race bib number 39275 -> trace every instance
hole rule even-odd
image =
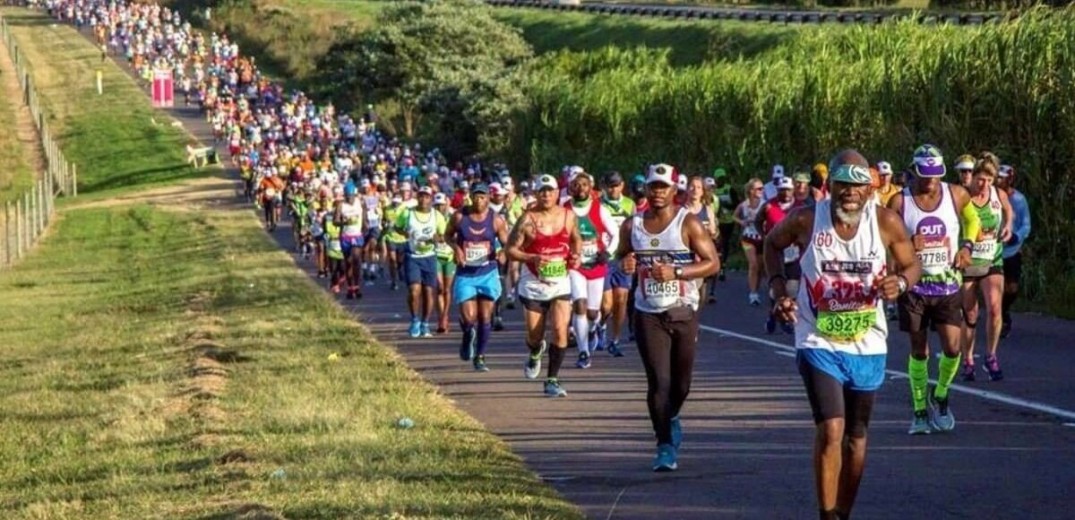
[[[862,310],[839,312],[821,311],[817,318],[816,327],[821,336],[833,341],[842,342],[855,342],[861,340],[874,324],[877,318],[877,312],[876,307]]]

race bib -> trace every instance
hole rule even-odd
[[[596,261],[599,251],[598,245],[596,241],[587,241],[583,243],[581,254],[581,262],[585,264],[592,264]]]
[[[941,247],[937,248],[926,248],[916,253],[918,257],[924,273],[932,275],[944,274],[951,264],[951,260],[949,257],[949,251],[947,247]]]
[[[799,260],[800,252],[800,248],[796,245],[793,244],[783,250],[784,263],[790,263],[795,262]]]
[[[367,219],[371,227],[377,227],[380,222],[380,215],[377,211],[373,210],[367,210]]]
[[[327,250],[331,252],[342,252],[342,245],[340,240],[329,240],[327,243]]]
[[[480,242],[466,242],[464,245],[464,264],[469,267],[481,267],[489,264],[490,252],[490,244],[486,241]]]
[[[995,238],[989,238],[979,242],[973,243],[972,256],[973,259],[986,260],[993,260],[996,254],[997,242]]]
[[[270,198],[274,198],[275,197],[277,192],[274,188],[267,188],[265,191],[266,196]]]
[[[816,323],[816,327],[820,335],[832,341],[849,343],[861,340],[875,323],[876,319],[876,308],[862,309],[864,310],[839,312],[827,311],[820,311]]]
[[[538,274],[540,279],[545,280],[561,279],[568,276],[567,264],[566,260],[552,260],[539,265]]]
[[[677,304],[680,298],[682,285],[680,280],[670,280],[663,282],[656,281],[651,277],[647,270],[640,278],[643,296],[647,300],[655,307],[662,308],[671,307]]]

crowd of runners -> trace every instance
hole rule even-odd
[[[983,326],[985,341],[981,374],[994,382],[1003,379],[997,346],[1012,331],[1011,307],[1018,293],[1023,245],[1031,232],[1027,200],[1015,187],[1016,171],[989,151],[948,160],[935,145],[916,148],[901,170],[849,150],[824,163],[788,169],[774,164],[766,179],[750,178],[739,189],[726,169],[686,172],[664,162],[640,166],[637,171],[594,173],[577,164],[539,175],[514,175],[502,165],[475,160],[449,160],[439,150],[397,140],[381,130],[372,106],[357,118],[268,81],[226,35],[201,36],[173,10],[153,4],[89,1],[46,2],[53,16],[92,30],[105,52],[124,57],[138,70],[160,66],[173,70],[190,105],[200,107],[241,176],[244,196],[260,208],[271,231],[283,218],[291,222],[297,251],[312,262],[330,291],[355,300],[377,284],[400,292],[400,306],[409,309],[409,336],[458,335],[460,358],[484,373],[491,331],[503,329],[505,311],[521,307],[527,350],[519,354],[525,378],[539,379],[546,362],[542,391],[549,396],[567,396],[560,369],[570,354],[579,370],[593,368],[597,351],[624,357],[625,345],[633,341],[645,367],[648,383],[647,402],[658,444],[654,470],[675,471],[682,434],[679,412],[689,392],[701,308],[719,296],[773,309],[761,329],[795,335],[800,370],[818,427],[815,464],[822,518],[847,518],[864,464],[866,431],[875,393],[884,379],[889,321],[897,321],[912,345],[908,361],[913,435],[952,430],[956,426],[948,388],[960,372],[964,381],[976,380],[976,331]],[[749,291],[741,296],[718,291],[731,256],[742,257]],[[928,388],[929,332],[936,332],[940,349],[936,386]]]

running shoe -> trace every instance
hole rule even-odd
[[[509,294],[505,296],[505,305],[507,309],[511,310],[515,310],[515,299],[514,295],[509,293]]]
[[[962,369],[961,377],[964,382],[972,382],[976,380],[975,373],[975,368],[973,363],[964,363]]]
[[[990,381],[999,381],[1003,379],[1003,374],[996,356],[987,356],[985,360],[984,367],[988,374]]]
[[[328,275],[328,273],[324,271],[319,271],[317,275],[318,278],[326,278]]]
[[[614,357],[623,357],[624,354],[618,345],[618,341],[613,340],[609,342],[607,350],[610,355]]]
[[[755,306],[759,306],[761,302],[760,299],[759,295],[756,293],[750,293],[749,297],[749,301],[750,305]]]
[[[487,366],[485,362],[485,356],[476,356],[474,359],[473,366],[474,370],[478,372],[488,372],[491,370]]]
[[[591,367],[591,362],[590,355],[585,352],[581,352],[576,363],[576,367],[582,369],[587,369]]]
[[[592,326],[589,336],[589,343],[595,352],[604,350],[604,325]]]
[[[529,354],[527,360],[524,366],[524,376],[528,379],[535,379],[539,376],[541,369],[541,360],[547,349],[547,343],[543,340],[540,350],[535,354]]]
[[[953,430],[955,426],[955,418],[949,407],[949,398],[940,399],[935,398],[935,407],[930,407],[929,411],[931,416],[931,425],[934,430],[947,432]]]
[[[412,318],[409,330],[409,334],[411,338],[417,338],[421,336],[422,332],[421,328],[422,324],[420,320],[416,318]]]
[[[776,321],[774,315],[770,314],[767,319],[765,325],[765,330],[767,334],[774,334],[776,327]]]
[[[671,438],[673,447],[678,451],[682,443],[683,435],[681,420],[678,415],[671,419]]]
[[[658,446],[656,458],[654,459],[653,468],[653,472],[671,472],[678,469],[677,458],[677,450],[672,444],[662,444]]]
[[[922,435],[931,433],[930,418],[929,419],[930,413],[928,410],[915,411],[911,425],[908,432],[911,435]]]
[[[501,316],[496,316],[494,319],[493,326],[493,330],[496,331],[500,331],[504,330],[503,320]]]
[[[548,397],[566,397],[567,393],[556,378],[549,378],[544,385],[544,394]]]
[[[719,272],[718,276],[718,280],[722,282],[726,281],[726,276],[725,271],[722,267]]]
[[[469,329],[464,329],[463,337],[461,342],[459,355],[462,361],[469,361],[475,358],[476,345],[475,344],[477,335],[476,330],[472,327]]]
[[[1002,322],[1002,326],[1000,332],[1000,338],[1004,339],[1010,335],[1012,327],[1012,323],[1009,319]]]
[[[429,326],[428,322],[422,322],[420,331],[422,337],[432,337],[433,335]]]

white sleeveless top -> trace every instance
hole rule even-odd
[[[666,228],[659,233],[653,234],[646,231],[643,224],[643,214],[632,216],[631,243],[638,262],[638,283],[635,293],[635,307],[638,311],[650,313],[660,313],[676,307],[689,306],[696,310],[699,303],[699,280],[672,280],[664,282],[655,282],[649,274],[654,263],[668,263],[680,266],[695,263],[695,256],[683,241],[683,222],[688,214],[687,209],[681,208]]]
[[[865,203],[856,235],[846,242],[836,234],[831,217],[831,198],[817,202],[815,209],[814,226],[810,241],[800,261],[802,277],[797,298],[798,312],[795,328],[796,346],[801,349],[813,348],[859,355],[885,354],[887,350],[887,323],[880,300],[880,292],[875,286],[884,275],[886,268],[886,251],[878,224],[877,205],[871,202]]]
[[[757,206],[752,208],[748,200],[743,206],[742,216],[748,224],[743,228],[742,233],[743,238],[754,240],[760,240],[763,238],[759,230],[756,229],[755,221],[758,212],[764,204],[765,200],[759,201]]]
[[[341,213],[344,219],[342,230],[342,234],[348,236],[362,236],[362,223],[363,209],[360,202],[356,199],[354,203],[343,202],[341,205]]]
[[[916,252],[922,267],[922,277],[910,291],[925,296],[946,296],[959,292],[962,280],[961,272],[954,268],[954,260],[959,248],[960,223],[949,184],[941,183],[941,200],[933,211],[926,211],[917,206],[910,188],[902,189],[903,203],[902,216],[905,227],[912,238],[916,234],[922,237],[923,249]]]

